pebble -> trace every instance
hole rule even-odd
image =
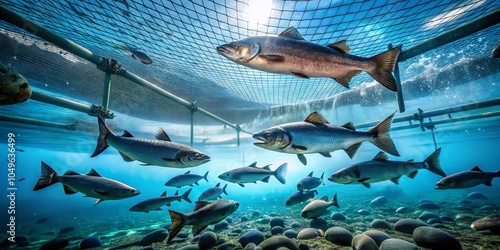
[[[419,204],[419,208],[421,209],[425,209],[434,210],[440,209],[440,207],[436,204],[432,202],[425,202],[427,203],[423,203]]]
[[[201,249],[210,249],[216,246],[217,240],[217,235],[213,232],[206,232],[202,234],[201,234],[198,241],[198,247]]]
[[[371,223],[371,228],[380,229],[392,229],[392,227],[390,223],[384,220],[380,219],[374,219]]]
[[[263,249],[259,247],[253,243],[250,243],[246,245],[243,249],[244,250],[261,250]]]
[[[310,249],[308,245],[304,243],[300,243],[299,246],[299,250],[309,250]]]
[[[398,239],[388,239],[381,243],[379,250],[419,250],[419,248],[415,245],[411,243],[404,240]]]
[[[260,216],[260,212],[258,211],[254,211],[251,216],[254,217],[259,217]]]
[[[297,239],[304,239],[302,240],[314,239],[318,237],[322,237],[324,236],[324,232],[321,230],[320,230],[313,228],[305,228],[300,231],[297,236]]]
[[[351,244],[353,237],[352,233],[346,229],[342,227],[330,227],[325,233],[325,239],[332,243],[336,245],[343,246],[351,246]]]
[[[283,234],[284,232],[284,231],[283,227],[279,226],[275,226],[271,228],[271,233],[272,235]]]
[[[440,217],[442,221],[446,221],[451,222],[455,220],[451,217],[449,216],[448,216],[440,216]]]
[[[431,218],[426,221],[427,224],[431,224],[442,223],[442,220],[439,218]]]
[[[395,223],[403,218],[397,217],[390,217],[386,219],[388,220],[387,221],[391,223]]]
[[[102,245],[102,240],[97,236],[92,236],[87,238],[86,238],[80,242],[80,249],[86,249],[98,247]]]
[[[333,214],[332,212],[331,219],[332,220],[341,221],[345,221],[347,219],[343,214],[338,212],[334,212]]]
[[[69,245],[69,240],[61,238],[57,238],[50,240],[43,244],[39,249],[40,250],[55,250],[62,249]]]
[[[190,245],[187,245],[179,248],[176,250],[198,250],[201,249],[197,246],[199,245],[194,244]]]
[[[285,231],[284,235],[289,238],[294,239],[292,238],[297,238],[298,232],[294,231],[296,230],[288,229],[290,230]]]
[[[250,220],[247,218],[248,217],[242,216],[240,220],[242,222],[246,222]]]
[[[371,201],[371,206],[373,206],[377,207],[385,205],[388,201],[386,197],[384,196],[381,196],[377,197]]]
[[[367,235],[365,234],[359,234],[355,236],[352,241],[351,246],[353,250],[378,250],[378,247],[374,240]]]
[[[424,211],[420,214],[419,219],[422,220],[426,221],[432,218],[439,218],[441,217],[437,214],[432,212],[426,211]]]
[[[435,223],[431,224],[432,227],[437,228],[446,228],[446,226],[444,224],[440,223]]]
[[[408,218],[404,219],[403,219],[395,223],[394,226],[395,230],[401,232],[409,234],[412,234],[415,229],[422,226],[427,226],[427,224],[423,222],[414,219]]]
[[[296,222],[293,222],[291,225],[291,227],[295,229],[298,228],[302,227],[300,223]]]
[[[488,199],[484,194],[477,192],[472,192],[467,195],[466,200],[477,199],[484,200],[488,200]]]
[[[368,210],[366,209],[360,209],[359,211],[358,209],[358,214],[366,216],[366,215],[370,215],[372,213]]]
[[[409,209],[410,208],[406,207],[402,206],[404,207],[398,207],[400,208],[396,209],[396,213],[402,214],[403,213],[407,213]]]
[[[283,226],[285,226],[285,222],[283,218],[279,217],[273,217],[270,221],[270,226],[271,228],[277,226],[285,227]]]
[[[246,232],[240,237],[239,242],[241,245],[243,247],[249,244],[249,243],[253,243],[257,245],[264,241],[265,238],[264,234],[260,231],[253,229]]]
[[[498,215],[492,215],[481,218],[471,223],[471,228],[477,231],[483,231],[488,230],[495,233],[500,234],[500,215],[496,214]]]
[[[379,246],[380,246],[382,242],[390,238],[387,234],[381,231],[372,229],[364,232],[362,233],[367,235],[374,240],[378,247]]]
[[[434,250],[451,250],[449,249],[457,250],[461,250],[462,248],[461,244],[455,237],[448,233],[442,230],[432,227],[424,226],[416,229],[413,233],[413,241],[419,246],[424,248],[428,248]]]
[[[257,246],[261,247],[264,250],[275,250],[284,247],[284,248],[288,248],[290,250],[300,250],[298,246],[290,239],[284,236],[274,236],[272,237],[267,239],[262,242]]]
[[[188,237],[189,235],[189,233],[185,231],[183,231],[179,232],[176,236],[176,238],[179,238],[184,239]]]
[[[324,232],[327,228],[328,230],[328,225],[326,221],[324,219],[320,218],[314,218],[316,219],[312,219],[309,224],[309,227],[323,230]]]
[[[261,218],[257,220],[256,219],[256,223],[262,224],[266,224],[270,223],[270,218]]]
[[[222,231],[228,228],[229,224],[226,220],[223,220],[221,221],[216,224],[215,224],[213,228],[214,232],[217,232]]]
[[[224,243],[218,246],[218,250],[232,250],[232,249],[236,248],[236,245],[230,242],[225,242],[227,243]]]

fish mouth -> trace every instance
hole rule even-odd
[[[268,143],[265,137],[263,137],[257,134],[254,134],[252,137],[257,140],[259,140],[259,142],[254,142],[254,145],[258,146],[261,145],[267,145]]]
[[[218,53],[223,55],[228,54],[232,54],[232,51],[225,46],[223,45],[216,47],[216,49]]]

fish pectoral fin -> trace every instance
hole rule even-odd
[[[330,153],[331,152],[320,152],[318,153],[325,157],[330,158],[332,157]]]
[[[207,226],[193,226],[192,229],[192,234],[196,236],[197,235],[207,228]]]
[[[105,200],[99,199],[98,198],[94,204],[94,206],[95,206]]]
[[[237,184],[241,186],[241,187],[245,187],[243,183],[239,183]]]
[[[299,151],[306,151],[307,149],[307,147],[298,145],[292,145],[292,149],[293,148]]]
[[[258,55],[260,58],[268,62],[284,62],[284,57],[280,55]]]
[[[69,195],[77,193],[77,191],[76,191],[70,187],[66,185],[63,185],[63,187],[65,194]]]
[[[391,181],[396,184],[399,185],[399,179],[402,177],[400,176],[394,178],[392,178]]]
[[[348,156],[352,159],[361,145],[361,143],[357,143],[352,145],[346,149],[343,150],[348,154]]]
[[[370,188],[372,186],[368,183],[360,183],[367,188]]]
[[[350,80],[351,82],[352,77],[353,77],[358,74],[362,72],[358,70],[353,70],[355,71],[351,71],[344,75],[345,76],[334,78],[334,79],[343,86],[348,89],[350,88],[349,85]]]
[[[93,190],[94,192],[102,196],[109,196],[110,195],[109,191],[103,191]]]
[[[163,160],[171,162],[176,162],[177,160],[176,159],[166,158],[162,158]]]
[[[328,47],[329,47],[336,50],[341,53],[349,53],[350,51],[350,47],[347,45],[347,41],[346,40],[342,40],[328,45]]]
[[[362,183],[372,178],[361,178],[363,179],[358,179],[358,182]]]
[[[302,154],[297,154],[297,156],[299,160],[303,165],[307,165],[307,161],[306,157]]]
[[[154,209],[157,210],[163,210],[160,208],[156,208],[158,209]]]
[[[165,205],[168,207],[170,207],[172,205],[169,203]]]
[[[412,172],[407,176],[412,179],[417,175],[418,171],[413,171],[415,172]]]
[[[302,73],[294,72],[290,72],[291,74],[297,77],[302,78],[309,79],[310,77]]]
[[[268,183],[270,178],[270,176],[266,176],[268,177],[263,178],[261,181],[265,183]]]
[[[122,157],[124,161],[129,162],[135,161],[134,160],[130,158],[130,157],[119,151],[119,153]]]
[[[488,186],[492,186],[492,179],[488,179],[490,180],[486,180],[484,183],[484,185]]]

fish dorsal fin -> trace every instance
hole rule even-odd
[[[346,40],[342,40],[328,45],[328,47],[329,47],[338,51],[342,53],[349,53],[350,51],[350,47],[347,45]]]
[[[319,200],[328,201],[328,197],[329,196],[325,195],[323,196],[317,199]]]
[[[220,187],[220,183],[218,183],[214,186],[216,187]]]
[[[247,167],[255,167],[256,169],[257,165],[257,162],[255,162],[251,164]]]
[[[162,197],[166,197],[167,193],[167,191],[165,191],[159,196]]]
[[[351,130],[355,131],[356,130],[354,124],[351,122],[349,122],[345,124],[341,126],[341,127]]]
[[[64,172],[64,175],[80,175],[80,174],[76,172],[71,170],[66,170],[68,171]]]
[[[477,166],[475,166],[475,167],[471,169],[471,171],[482,172],[484,172]]]
[[[312,177],[313,176],[313,172],[312,172],[308,175],[306,176],[308,177]]]
[[[212,202],[202,201],[197,201],[196,203],[195,201],[195,206],[193,211],[196,211],[210,204]]]
[[[271,163],[270,165],[265,165],[267,166],[262,167],[262,169],[270,171],[270,167]]]
[[[305,120],[305,122],[307,122],[317,124],[329,124],[329,123],[322,115],[315,111],[310,114],[309,115]]]
[[[383,161],[388,160],[388,158],[387,154],[383,153],[385,152],[380,151],[373,159],[373,160],[378,161]]]
[[[102,177],[95,169],[92,169],[85,175],[89,176]]]
[[[184,175],[190,174],[190,170],[186,172],[185,171]]]
[[[128,137],[129,138],[134,137],[129,131],[125,130],[124,131],[122,135],[122,137]]]
[[[289,27],[278,35],[279,36],[290,38],[298,40],[305,40],[300,33],[295,27]]]
[[[155,137],[157,140],[170,141],[171,141],[171,140],[165,131],[161,128],[159,128],[157,132]]]

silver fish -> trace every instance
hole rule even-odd
[[[123,159],[128,162],[136,160],[143,162],[143,165],[153,165],[176,168],[183,168],[194,167],[210,161],[209,156],[193,148],[183,144],[172,142],[164,130],[160,128],[156,135],[156,139],[147,139],[134,137],[126,130],[122,136],[116,136],[105,124],[103,119],[99,116],[98,118],[99,128],[99,136],[97,140],[97,145],[95,150],[91,157],[95,157],[101,153],[109,146],[111,146],[118,150]]]
[[[220,183],[218,183],[215,187],[211,188],[208,189],[203,192],[198,199],[198,201],[208,201],[217,200],[217,198],[222,198],[221,195],[224,194],[228,195],[226,191],[227,185],[226,183],[223,188],[220,188]]]
[[[313,177],[313,172],[311,172],[308,176],[300,180],[297,185],[297,190],[301,191],[302,190],[310,190],[316,188],[320,185],[322,184],[325,185],[323,181],[324,173],[322,173],[321,177]]]
[[[32,92],[29,84],[27,80],[23,76],[13,69],[4,65],[0,63],[0,105],[8,105],[20,103],[27,101],[31,96]]]
[[[235,169],[224,173],[217,177],[221,179],[230,182],[239,184],[242,187],[244,187],[244,183],[255,183],[260,180],[261,181],[267,183],[271,176],[275,176],[277,180],[283,184],[285,184],[286,180],[285,178],[287,170],[287,163],[283,164],[273,171],[270,170],[269,165],[259,168],[256,166],[257,162],[255,162],[248,166]]]
[[[151,211],[162,210],[161,207],[164,206],[170,206],[171,202],[184,200],[190,203],[192,202],[188,197],[192,189],[188,189],[184,194],[180,196],[178,195],[178,191],[173,195],[175,196],[167,196],[167,192],[165,191],[162,193],[160,197],[153,198],[142,201],[133,206],[129,209],[129,211],[150,213],[149,212]]]
[[[401,50],[399,46],[370,58],[364,58],[349,54],[350,50],[345,40],[341,41],[325,46],[314,44],[305,40],[295,27],[290,27],[277,36],[259,36],[251,37],[221,45],[216,48],[217,52],[223,56],[236,63],[255,69],[273,73],[288,74],[303,78],[318,77],[328,77],[332,78],[345,87],[349,89],[349,83],[352,77],[364,71],[371,75],[374,79],[385,87],[393,91],[397,91],[396,83],[392,73],[393,72]]]
[[[254,145],[273,151],[292,154],[296,154],[301,162],[306,166],[307,162],[304,154],[319,153],[326,157],[331,157],[330,152],[342,149],[352,158],[359,148],[362,142],[369,141],[381,149],[395,156],[400,156],[389,134],[392,120],[394,113],[382,121],[373,128],[367,131],[356,131],[353,124],[350,122],[341,126],[332,125],[319,113],[313,112],[306,118],[304,122],[295,122],[278,125],[254,134],[253,138],[262,142],[255,142]]]
[[[435,188],[439,190],[452,189],[468,188],[483,184],[487,186],[492,186],[492,179],[496,177],[500,177],[500,170],[496,172],[484,172],[477,166],[469,171],[465,171],[453,174],[442,179],[437,182]]]
[[[316,194],[318,194],[318,191],[316,190],[301,190],[303,191],[299,191],[291,195],[285,202],[286,206],[290,206],[309,200],[315,197]]]
[[[144,64],[152,64],[153,62],[151,58],[144,52],[140,50],[133,48],[127,45],[125,45],[125,47],[131,54],[132,58],[133,58],[139,61]]]
[[[399,180],[401,176],[406,175],[410,178],[414,178],[420,169],[425,169],[430,171],[435,174],[445,177],[446,175],[440,167],[439,158],[441,148],[439,148],[429,156],[422,162],[414,162],[413,160],[405,161],[390,161],[385,153],[380,152],[371,160],[362,162],[349,166],[338,171],[331,175],[328,179],[330,181],[342,184],[361,184],[370,189],[370,183],[382,182],[383,181],[390,180],[396,184],[399,184]]]
[[[172,178],[168,181],[165,184],[165,186],[175,187],[179,188],[185,186],[193,186],[193,184],[199,185],[198,182],[199,180],[204,179],[208,182],[207,176],[208,176],[209,171],[206,172],[204,176],[193,174],[191,174],[189,170],[185,174],[176,176]]]
[[[70,170],[66,171],[63,175],[59,175],[48,165],[42,161],[41,164],[41,176],[33,189],[35,191],[45,188],[53,184],[60,182],[63,184],[64,192],[69,195],[79,192],[84,194],[88,197],[92,197],[97,199],[94,206],[105,200],[118,200],[132,197],[140,194],[139,191],[129,186],[117,181],[103,177],[97,173],[93,168],[87,174],[82,175]]]
[[[323,215],[328,208],[332,206],[339,208],[338,202],[337,199],[337,194],[335,194],[333,198],[329,201],[327,196],[324,196],[313,201],[305,206],[301,213],[301,216],[305,218],[310,219],[317,218]]]
[[[201,232],[209,225],[217,223],[221,221],[236,211],[239,206],[239,202],[231,200],[218,200],[213,202],[197,201],[193,212],[186,214],[182,214],[169,209],[169,212],[172,224],[172,228],[169,236],[167,242],[168,243],[177,235],[184,226],[188,225],[192,225],[192,231],[193,235],[197,235]]]

